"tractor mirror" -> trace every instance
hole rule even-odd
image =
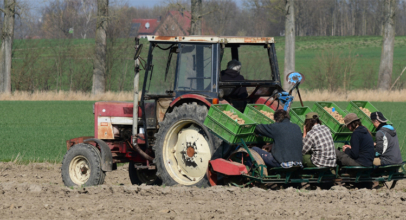
[[[292,85],[294,85],[298,83],[298,82],[303,83],[305,79],[304,75],[300,74],[302,73],[296,72],[293,72],[289,73],[286,77],[287,82]]]
[[[136,50],[134,57],[134,60],[137,60],[140,55],[141,52],[143,47],[143,44],[140,44]]]

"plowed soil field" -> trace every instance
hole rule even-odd
[[[214,187],[203,189],[192,187],[136,186],[131,185],[128,176],[127,166],[119,167],[117,171],[107,174],[106,181],[102,186],[80,188],[68,188],[63,185],[60,175],[60,164],[41,163],[25,165],[19,165],[11,163],[0,163],[0,219],[168,219],[383,219],[406,218],[406,181],[400,181],[393,190],[389,190],[385,187],[378,187],[374,189],[359,189],[352,187],[334,186],[329,190],[308,190],[304,185],[302,189],[289,188],[280,190],[266,190],[259,188]]]

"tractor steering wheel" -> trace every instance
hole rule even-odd
[[[184,90],[188,89],[189,90],[197,90],[190,87],[178,87],[178,89],[179,89],[183,88]]]

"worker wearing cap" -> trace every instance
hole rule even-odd
[[[353,132],[351,136],[350,145],[344,145],[342,150],[342,152],[336,149],[337,161],[340,164],[344,166],[372,166],[374,158],[375,151],[374,150],[374,143],[372,137],[367,128],[363,126],[360,120],[355,113],[350,113],[344,117],[344,121],[345,125],[349,130]]]
[[[370,116],[371,121],[372,120],[373,124],[377,131],[376,136],[376,142],[375,151],[376,151],[375,155],[378,156],[374,159],[373,163],[375,166],[400,164],[403,162],[400,149],[397,135],[396,131],[393,126],[386,124],[387,120],[381,112],[373,112]]]
[[[303,156],[303,165],[309,167],[336,167],[336,156],[334,143],[330,129],[326,126],[322,124],[317,113],[315,112],[311,112],[306,115],[305,124],[303,130],[303,148],[302,152]],[[310,155],[309,152],[313,152]]]

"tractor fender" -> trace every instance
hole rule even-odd
[[[101,168],[103,171],[110,172],[113,170],[113,160],[111,151],[108,145],[102,140],[94,138],[92,138],[84,140],[85,144],[87,142],[95,142],[100,146],[101,154]]]
[[[169,106],[172,108],[177,105],[183,103],[184,100],[196,100],[200,101],[206,105],[206,106],[210,107],[211,105],[211,103],[207,100],[205,96],[194,94],[187,94],[180,96],[171,102]]]

